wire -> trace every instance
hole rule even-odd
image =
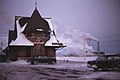
[[[102,36],[97,38],[106,38],[111,37],[109,38],[114,37],[119,37],[120,39],[120,34],[112,34],[114,35]]]

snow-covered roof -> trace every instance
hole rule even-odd
[[[58,47],[64,46],[65,45],[60,45],[62,44],[58,42],[55,36],[54,29],[52,23],[51,18],[47,19],[45,19],[48,23],[50,27],[51,31],[50,35],[50,39],[45,43],[45,46],[49,46]]]
[[[51,36],[50,40],[49,40],[45,43],[45,47],[67,47],[61,43],[58,42],[54,40],[56,38],[52,37]]]
[[[55,37],[55,35],[54,37],[51,33],[50,35],[50,39],[45,43],[45,46],[60,46],[58,45],[53,45],[53,43],[58,43]]]
[[[45,19],[48,23],[50,27],[50,30],[53,31],[53,29],[54,31],[53,26],[51,18],[45,18]]]
[[[8,45],[13,46],[34,46],[34,44],[32,42],[25,38],[24,34],[22,32],[19,37],[17,37],[15,41],[13,39],[12,42]]]
[[[17,36],[16,40],[12,40],[12,42],[8,45],[13,46],[34,46],[34,44],[26,38],[24,34],[22,33],[24,30],[27,24],[25,24],[21,29],[19,22],[19,18],[17,21],[16,19],[17,31]]]

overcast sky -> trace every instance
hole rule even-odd
[[[111,37],[112,39],[110,40],[114,41],[113,38],[116,40],[117,39],[120,43],[120,0],[37,0],[37,7],[42,17],[51,17],[52,19],[55,23],[60,25],[74,26],[74,28],[78,29],[78,30],[86,32],[91,34],[97,38],[101,40],[103,40],[103,37],[106,41],[106,37],[109,41]],[[13,29],[14,25],[14,19],[15,15],[26,16],[31,16],[32,13],[35,8],[35,0],[0,0],[0,33],[7,33],[9,29]],[[108,42],[107,46],[109,44]],[[65,27],[60,27],[63,28]]]

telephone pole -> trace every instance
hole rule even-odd
[[[84,39],[84,62],[86,65],[86,39]]]

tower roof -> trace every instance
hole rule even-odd
[[[49,32],[50,28],[48,22],[44,19],[43,19],[37,9],[35,9],[32,15],[29,20],[27,25],[26,26],[25,31],[24,29],[24,33],[31,32],[37,32],[37,29],[41,29],[45,32]]]

